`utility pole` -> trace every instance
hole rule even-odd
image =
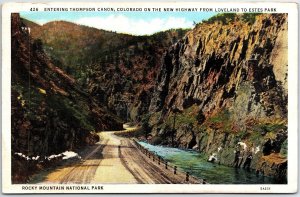
[[[28,39],[28,46],[29,56],[28,60],[29,65],[28,78],[28,88],[29,92],[28,97],[28,110],[30,114],[31,103],[30,101],[31,99],[31,74],[30,76],[31,68],[31,48],[30,33],[30,29],[31,28],[27,27]],[[29,127],[28,132],[28,148],[27,152],[28,151],[27,155],[29,155],[30,151],[30,136],[31,132]]]

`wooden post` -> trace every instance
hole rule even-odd
[[[160,160],[161,160],[160,156],[158,156],[158,163],[160,166]]]
[[[178,173],[177,172],[177,166],[174,166],[174,174]]]
[[[165,165],[165,169],[168,169],[168,162],[166,160]]]
[[[148,150],[148,156],[150,159],[150,152]]]
[[[189,172],[186,172],[186,180],[188,183],[189,179]]]

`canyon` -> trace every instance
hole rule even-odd
[[[96,143],[100,138],[94,132],[106,130],[121,130],[124,122],[133,122],[141,127],[140,139],[148,139],[149,143],[186,149],[192,149],[207,156],[214,155],[217,163],[235,167],[247,167],[258,174],[275,177],[281,182],[285,182],[287,173],[287,145],[288,131],[287,124],[288,86],[287,75],[288,65],[287,24],[288,18],[287,14],[220,14],[198,24],[192,29],[174,29],[147,36],[136,36],[100,30],[63,21],[54,21],[41,26],[22,18],[17,14],[12,14],[12,145],[15,174],[13,180],[22,182],[26,179],[19,175],[30,170],[22,169],[22,161],[13,152],[20,152],[30,156],[43,156],[60,153],[66,150],[75,150],[87,145]],[[37,168],[35,164],[30,168]]]

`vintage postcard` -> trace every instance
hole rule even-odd
[[[8,3],[3,5],[2,28],[3,37],[2,86],[2,192],[7,193],[296,193],[298,184],[298,125],[297,121],[298,39],[298,15],[296,3],[199,3],[195,2],[127,3],[96,3]]]

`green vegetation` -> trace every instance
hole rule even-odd
[[[151,141],[153,145],[161,145],[164,141],[162,137],[158,136],[154,136],[152,140]]]
[[[175,117],[175,128],[177,128],[184,124],[189,124],[193,125],[197,124],[196,114],[195,112],[197,111],[197,107],[198,106],[194,105],[189,108],[186,109],[182,112],[174,113],[172,112],[168,117],[165,123],[171,127],[173,127],[174,121],[174,115]]]
[[[47,102],[51,108],[57,109],[59,115],[61,119],[71,123],[78,127],[87,129],[87,130],[91,131],[95,130],[95,129],[89,118],[89,113],[87,108],[86,110],[86,106],[76,104],[70,100],[58,95],[51,95],[53,96],[49,96]]]
[[[251,24],[255,24],[254,23],[256,19],[256,16],[261,15],[261,13],[246,13],[242,14],[242,20],[245,22],[247,22]]]
[[[287,157],[288,151],[288,140],[287,139],[282,143],[280,152],[281,154],[282,155],[286,157]]]
[[[209,119],[210,122],[215,123],[219,123],[227,121],[229,121],[230,117],[230,114],[228,110],[226,109],[224,110],[219,113],[218,113],[214,116]]]
[[[258,124],[253,126],[252,130],[250,133],[249,140],[253,142],[259,140],[257,139],[262,139],[262,135],[264,139],[268,139],[268,138],[272,139],[276,138],[276,134],[282,129],[286,129],[286,127],[284,124],[280,124],[264,123],[260,123]]]
[[[147,136],[151,131],[151,127],[149,123],[150,117],[151,117],[150,114],[147,114],[143,116],[141,120],[142,125],[140,126],[142,126],[143,134],[146,138]]]
[[[216,22],[220,22],[225,25],[226,24],[228,24],[237,20],[237,18],[239,18],[246,23],[254,24],[256,17],[257,16],[261,14],[262,13],[245,13],[241,14],[231,13],[220,13],[206,20],[203,20],[203,24],[204,23],[212,24]]]
[[[158,123],[159,119],[159,118],[161,114],[160,112],[154,112],[148,115],[150,116],[149,120],[149,124],[151,125],[154,125]]]
[[[260,138],[262,137],[260,132],[256,131],[252,131],[250,137],[249,135],[249,140],[252,142],[254,142],[258,140],[258,139],[262,139]]]
[[[92,122],[89,115],[89,110],[85,104],[77,101],[76,103],[72,101],[66,97],[59,95],[53,95],[49,94],[49,95],[42,93],[37,89],[33,87],[30,89],[25,88],[19,85],[12,85],[12,91],[16,92],[18,96],[17,100],[21,104],[24,113],[24,117],[33,122],[40,118],[39,115],[45,115],[46,111],[50,115],[49,119],[52,117],[51,113],[53,113],[53,117],[58,116],[60,120],[71,123],[75,127],[83,128],[91,131],[95,130]],[[41,110],[42,106],[47,111]]]
[[[24,87],[18,84],[12,84],[11,91],[16,94],[17,98],[12,98],[12,106],[20,106],[22,107],[22,111],[25,119],[32,120],[34,120],[36,117],[35,110],[41,107],[41,103],[45,100],[45,95],[40,93],[39,92],[37,89],[33,88],[27,89],[29,88],[24,88]]]
[[[125,137],[137,137],[135,138],[142,136],[143,136],[144,132],[145,131],[141,128],[132,128],[134,129],[129,129],[121,131],[118,131],[114,132],[115,135]]]
[[[231,129],[232,125],[231,114],[226,108],[215,115],[209,118],[206,124],[208,124],[213,127],[217,127],[222,131],[226,133],[228,133],[232,132]]]
[[[265,123],[261,123],[259,124],[254,126],[253,130],[260,133],[262,136],[267,135],[266,137],[269,138],[273,138],[275,137],[277,132],[278,132],[282,129],[286,129],[286,126],[283,124],[279,124]]]
[[[155,33],[152,35],[148,36],[149,41],[152,42],[156,42],[163,43],[163,45],[170,45],[176,42],[178,41],[176,40],[183,38],[185,36],[186,32],[190,30],[191,29],[184,29],[180,28],[178,29],[172,29],[161,32]]]
[[[203,21],[203,23],[213,24],[215,22],[220,22],[224,24],[227,24],[234,21],[236,16],[238,15],[234,13],[222,13],[211,17],[211,18],[208,19]]]
[[[245,139],[250,135],[247,131],[248,130],[242,130],[241,132],[240,130],[236,136],[237,137],[242,140]]]

